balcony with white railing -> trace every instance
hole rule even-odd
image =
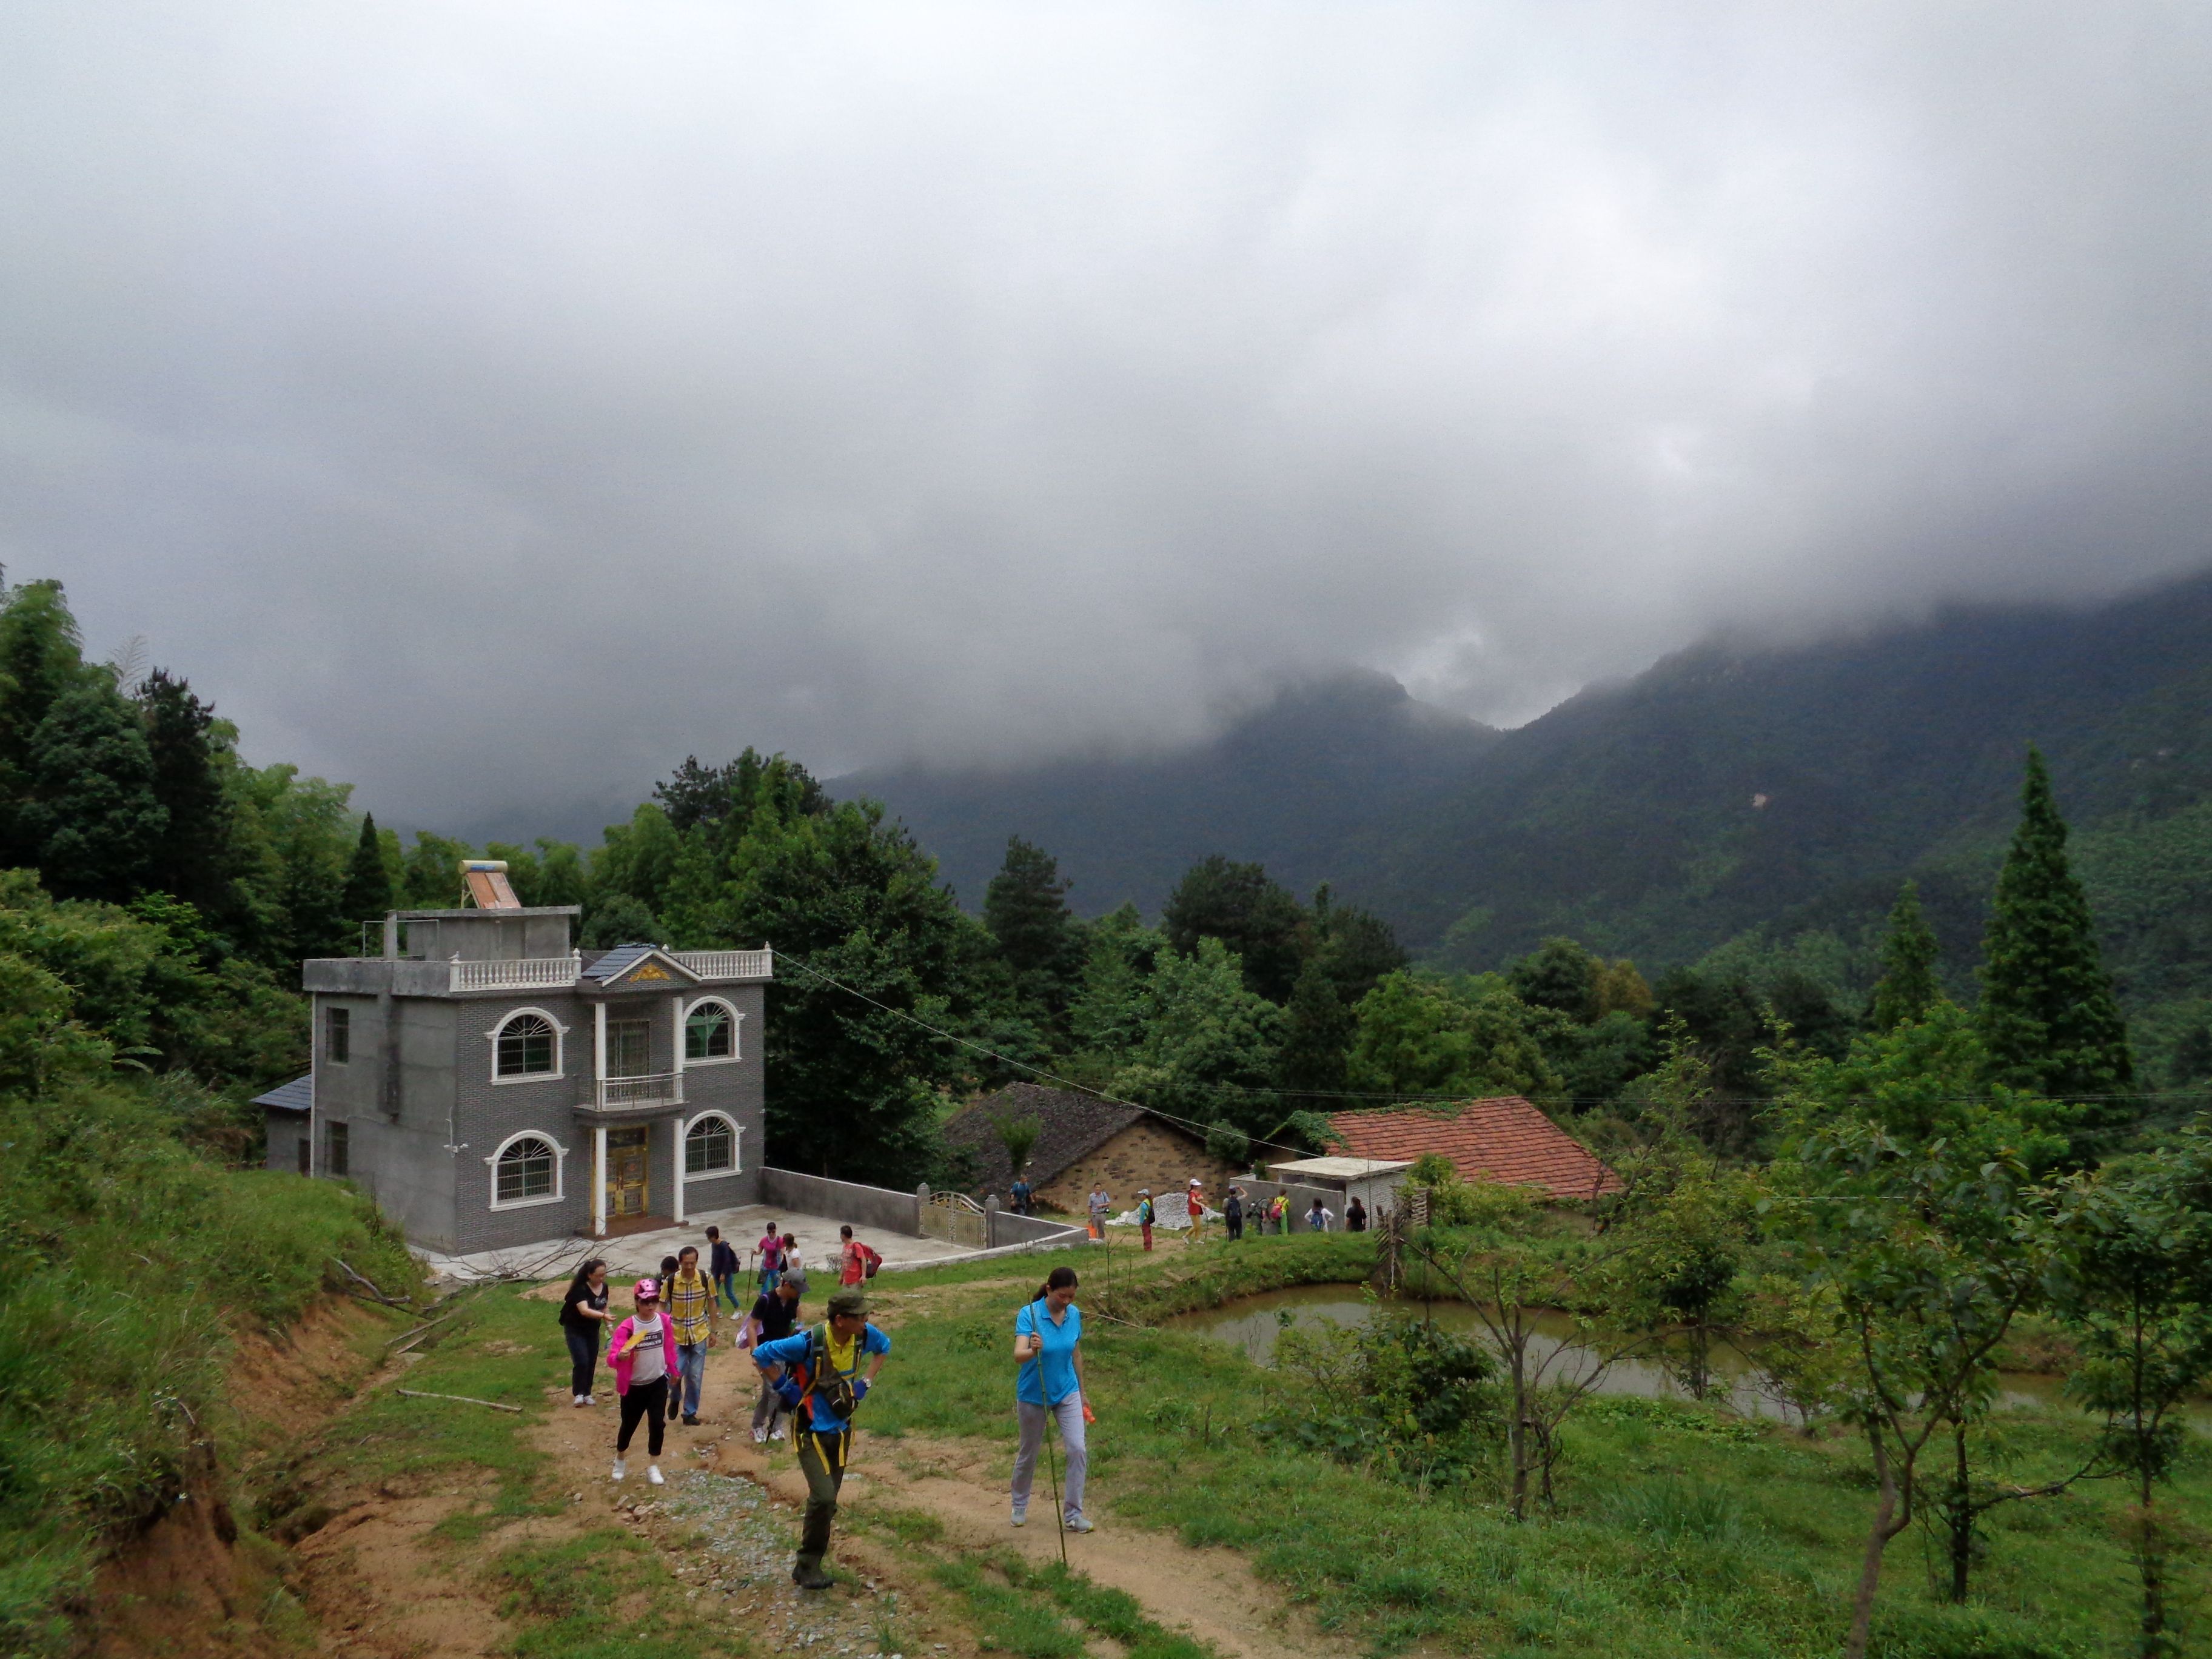
[[[574,956],[556,957],[455,961],[449,962],[451,992],[564,988],[576,984],[581,961]]]
[[[684,1099],[683,1074],[675,1071],[631,1077],[599,1079],[595,1081],[593,1098],[586,1103],[586,1109],[611,1113],[623,1113],[682,1104]]]
[[[765,949],[756,951],[685,951],[672,952],[673,958],[688,970],[705,980],[764,979],[773,978],[773,951]]]

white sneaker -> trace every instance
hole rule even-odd
[[[752,1432],[752,1438],[755,1443],[766,1443],[769,1437],[769,1431],[765,1429],[754,1429]]]
[[[787,1437],[786,1430],[779,1426],[771,1432],[769,1438],[774,1441],[784,1441]]]
[[[624,1460],[618,1456],[613,1462],[611,1478],[618,1483],[626,1478],[626,1467]]]
[[[582,1402],[586,1407],[596,1407],[596,1398],[594,1395],[586,1394],[584,1397]]]
[[[1090,1533],[1095,1530],[1094,1524],[1085,1516],[1079,1514],[1065,1519],[1066,1530],[1075,1533]]]
[[[664,1478],[656,1463],[648,1465],[647,1478],[649,1483],[657,1486],[665,1484]]]
[[[1012,1512],[1011,1523],[1013,1527],[1019,1528],[1026,1524],[1026,1512],[1018,1509]]]
[[[586,1406],[587,1402],[585,1396],[579,1395],[573,1397],[573,1406],[577,1408],[580,1408]]]

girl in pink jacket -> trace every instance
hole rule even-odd
[[[674,1326],[659,1304],[659,1285],[653,1278],[639,1279],[633,1291],[635,1313],[616,1327],[611,1338],[609,1357],[620,1404],[620,1422],[611,1476],[617,1482],[626,1478],[625,1454],[641,1418],[647,1422],[649,1457],[647,1480],[653,1485],[665,1484],[657,1460],[662,1450],[669,1386],[669,1370],[676,1348]]]

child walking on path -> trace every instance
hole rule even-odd
[[[626,1475],[625,1455],[641,1419],[647,1424],[648,1480],[654,1485],[665,1484],[657,1462],[663,1446],[668,1393],[668,1359],[675,1346],[674,1326],[659,1307],[658,1282],[649,1278],[638,1280],[632,1293],[636,1313],[617,1326],[610,1343],[610,1359],[620,1401],[620,1424],[611,1479],[620,1482]]]
[[[1079,1278],[1072,1267],[1055,1267],[1033,1298],[1016,1315],[1014,1352],[1018,1368],[1017,1403],[1019,1437],[1011,1488],[1012,1526],[1025,1525],[1036,1460],[1049,1424],[1056,1427],[1065,1452],[1066,1478],[1062,1492],[1062,1519],[1066,1530],[1083,1534],[1095,1529],[1081,1508],[1088,1459],[1080,1360],[1081,1312],[1073,1304]]]

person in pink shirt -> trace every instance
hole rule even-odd
[[[1202,1183],[1199,1178],[1192,1178],[1188,1185],[1187,1210],[1189,1219],[1189,1242],[1194,1244],[1200,1241],[1206,1204]]]
[[[657,1464],[663,1445],[671,1369],[677,1347],[673,1323],[659,1305],[659,1286],[653,1278],[638,1279],[632,1293],[635,1312],[616,1327],[610,1340],[610,1360],[620,1402],[620,1424],[611,1479],[619,1482],[626,1477],[625,1455],[641,1419],[647,1422],[649,1458],[647,1479],[653,1485],[665,1484]]]

